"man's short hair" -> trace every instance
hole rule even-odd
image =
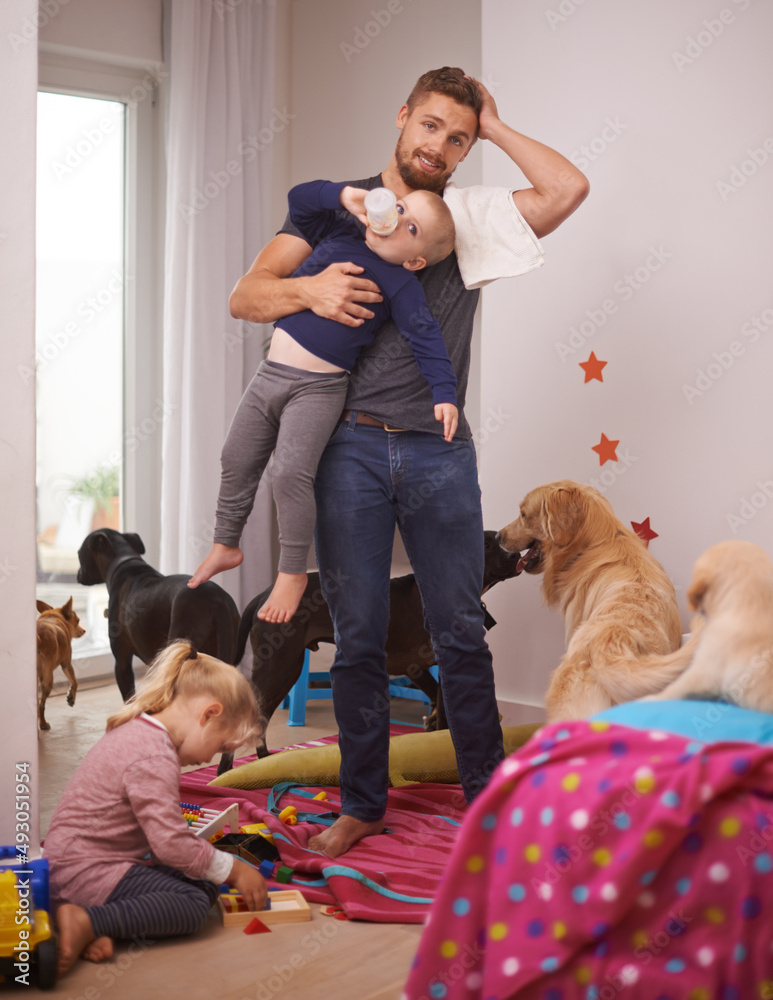
[[[408,97],[406,102],[409,112],[412,112],[415,106],[421,103],[426,96],[433,93],[439,93],[449,97],[458,103],[471,108],[479,116],[482,102],[480,90],[474,81],[466,78],[463,70],[457,67],[446,67],[438,69],[427,71],[417,81]]]
[[[443,260],[453,251],[455,243],[455,227],[451,211],[441,196],[428,191],[424,193],[428,200],[433,212],[433,236],[425,247],[422,255],[426,260],[428,267]]]

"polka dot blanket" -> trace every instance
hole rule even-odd
[[[773,748],[738,742],[698,743],[683,735],[611,724],[603,720],[548,725],[499,767],[466,816],[426,926],[404,994],[404,1000],[613,1000],[773,1000],[773,956],[770,908],[773,897]]]

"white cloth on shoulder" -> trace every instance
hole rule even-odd
[[[512,197],[513,189],[503,187],[475,186],[459,188],[451,181],[444,190],[444,199],[452,214],[456,230],[455,250],[462,279],[467,289],[478,288],[499,278],[521,275],[544,264],[544,257],[539,241],[519,211]]]

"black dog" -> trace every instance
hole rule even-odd
[[[306,649],[317,650],[320,642],[335,643],[333,624],[320,586],[319,573],[309,573],[309,580],[298,610],[289,623],[273,624],[257,619],[256,611],[266,600],[271,588],[254,598],[244,610],[239,627],[236,661],[240,663],[249,637],[253,653],[252,683],[263,715],[267,722],[301,675]],[[431,640],[424,626],[422,603],[413,574],[394,578],[390,582],[390,619],[386,644],[386,668],[391,676],[406,675],[438,706],[438,728],[446,728],[438,685],[427,669],[437,663]],[[485,531],[485,561],[483,595],[496,583],[517,576],[518,553],[508,553],[499,546],[493,531]],[[258,757],[266,756],[268,752],[264,736],[257,748]],[[487,614],[487,628],[494,622]]]
[[[79,550],[80,569],[77,576],[78,582],[87,586],[106,582],[109,596],[107,613],[110,644],[115,660],[115,677],[124,701],[134,694],[133,655],[148,664],[162,648],[177,639],[190,639],[199,651],[216,657],[230,664],[236,663],[235,653],[239,614],[235,602],[221,587],[209,581],[192,590],[187,587],[188,575],[164,576],[146,563],[142,557],[145,548],[138,534],[102,529],[89,533]]]

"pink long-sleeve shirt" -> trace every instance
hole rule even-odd
[[[180,763],[171,736],[161,723],[142,715],[106,733],[88,753],[69,782],[55,810],[44,845],[44,855],[49,859],[51,896],[56,905],[65,901],[84,906],[102,905],[130,867],[145,862],[149,853],[152,863],[172,866],[191,878],[223,882],[231,872],[233,857],[217,850],[207,841],[196,837],[183,818],[179,804]]]

